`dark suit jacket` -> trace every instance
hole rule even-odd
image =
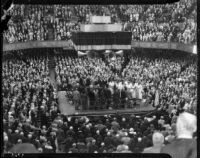
[[[90,153],[95,153],[93,152],[98,151],[98,146],[91,144],[88,149],[89,154]]]
[[[109,145],[113,144],[113,137],[109,136],[106,136],[104,139],[105,146],[111,146]]]
[[[166,153],[170,155],[171,155],[172,158],[197,158],[197,143],[195,139],[177,139],[175,140],[171,143],[167,145],[161,149],[161,153]]]

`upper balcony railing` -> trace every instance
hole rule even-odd
[[[71,42],[67,41],[29,41],[31,42],[19,43],[12,43],[14,44],[4,43],[3,46],[3,51],[21,50],[25,49],[42,48],[59,48],[70,49],[68,50],[73,49],[73,46]],[[192,44],[188,44],[168,42],[148,42],[132,41],[132,48],[143,48],[164,49],[177,50],[186,52],[193,53],[195,48],[196,48],[196,45]]]

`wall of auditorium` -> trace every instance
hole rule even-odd
[[[11,44],[5,43],[3,45],[3,51],[21,50],[25,49],[40,48],[57,48],[72,49],[74,48],[71,42],[65,41],[31,41],[33,42],[19,43],[15,43]],[[166,49],[177,50],[186,52],[193,53],[193,51],[194,45],[190,44],[175,43],[151,42],[138,42],[132,41],[132,48],[143,48]]]

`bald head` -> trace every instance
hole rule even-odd
[[[39,152],[35,147],[33,144],[27,143],[21,143],[23,144],[18,144],[13,146],[10,151],[12,153],[39,153]]]
[[[163,134],[159,133],[160,132],[155,132],[152,137],[153,144],[156,145],[162,145],[164,142],[164,138]]]
[[[190,137],[192,137],[193,133],[196,131],[197,127],[197,119],[195,115],[185,112],[183,113],[182,113],[178,116],[176,126],[177,135],[178,137],[182,137],[182,135]]]

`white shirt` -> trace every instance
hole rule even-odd
[[[121,90],[122,90],[123,86],[121,82],[118,84],[118,89]]]

